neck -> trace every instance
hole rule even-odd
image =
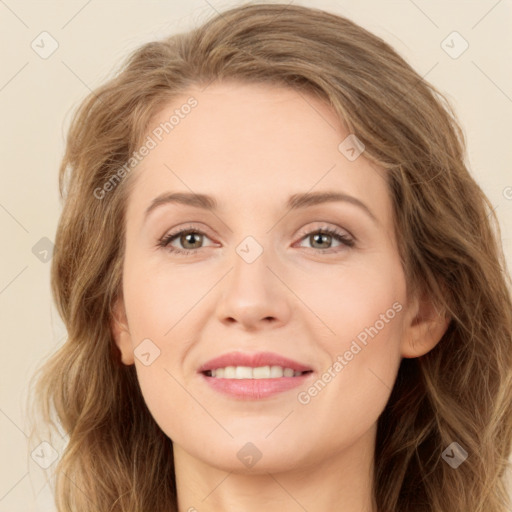
[[[179,512],[237,512],[241,510],[248,512],[288,512],[304,512],[318,512],[328,510],[348,512],[376,512],[372,489],[374,459],[375,428],[372,428],[353,444],[342,451],[328,455],[313,464],[292,468],[285,472],[272,472],[271,466],[266,471],[260,466],[258,473],[236,473],[214,467],[192,456],[177,445],[173,446]]]

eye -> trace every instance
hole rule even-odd
[[[204,237],[208,238],[206,234],[202,231],[194,228],[186,227],[162,237],[158,242],[158,246],[165,248],[173,253],[184,255],[189,255],[204,247],[201,246]],[[346,233],[330,227],[324,227],[308,232],[302,236],[300,240],[308,239],[312,245],[320,244],[322,247],[312,247],[312,249],[320,249],[316,252],[326,253],[324,252],[338,252],[330,247],[326,247],[326,245],[332,245],[332,239],[347,247],[353,247],[356,241]],[[184,249],[179,248],[171,245],[174,241],[178,241]]]
[[[355,240],[345,232],[340,231],[334,228],[328,227],[323,227],[307,233],[300,240],[309,240],[313,247],[313,249],[320,249],[314,252],[337,252],[336,250],[332,251],[332,247],[327,247],[332,244],[333,239],[337,241],[342,245],[349,247],[353,247],[355,244]]]
[[[205,233],[197,229],[187,228],[182,228],[176,232],[166,235],[158,241],[158,246],[165,248],[174,253],[186,255],[190,254],[201,248],[198,244],[202,242],[203,238],[207,236]],[[186,248],[182,249],[169,245],[176,240]],[[193,246],[190,248],[187,246]]]

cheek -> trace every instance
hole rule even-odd
[[[183,387],[178,384],[177,380],[181,380],[181,376],[175,375],[176,371],[169,369],[163,355],[158,358],[149,366],[145,366],[136,360],[137,376],[144,400],[153,418],[165,434],[172,439],[178,437],[184,423],[182,418],[188,416],[188,411],[191,407],[191,402],[190,397],[186,392]]]
[[[152,265],[142,258],[133,258],[127,261],[123,278],[125,303],[128,317],[130,321],[130,330],[134,339],[152,338],[161,339],[166,339],[172,336],[172,330],[193,308],[198,306],[201,297],[205,295],[215,281],[215,276],[209,275],[204,275],[200,272],[190,272],[175,266],[165,265]]]
[[[321,332],[329,353],[333,356],[347,350],[352,340],[357,338],[363,343],[371,339],[398,338],[401,331],[401,315],[399,311],[404,309],[405,293],[405,279],[400,265],[395,259],[383,254],[372,262],[344,267],[332,268],[329,273],[322,274],[317,273],[314,279],[305,280],[298,294],[306,299],[306,303],[310,309],[322,323]]]
[[[403,318],[405,311],[405,278],[398,262],[382,257],[379,264],[362,266],[358,268],[340,269],[339,273],[323,281],[324,286],[310,287],[308,304],[324,324],[321,336],[316,333],[316,343],[331,357],[323,373],[313,387],[308,388],[299,398],[299,403],[306,405],[313,417],[329,417],[333,420],[333,435],[340,423],[345,423],[349,430],[358,430],[367,420],[370,427],[382,411],[390,395],[401,359],[400,348],[403,332]]]
[[[144,400],[153,418],[165,434],[172,439],[186,438],[189,434],[190,418],[204,418],[204,410],[196,403],[187,390],[187,386],[182,373],[184,360],[191,344],[197,337],[197,327],[194,321],[194,307],[198,307],[201,297],[208,292],[216,278],[210,274],[204,276],[199,272],[185,274],[184,270],[165,266],[153,267],[143,258],[137,259],[133,257],[126,260],[125,274],[123,280],[123,289],[133,348],[136,354],[135,361],[137,376]]]

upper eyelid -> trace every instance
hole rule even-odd
[[[300,233],[308,233],[314,230],[329,229],[343,230],[350,236],[356,240],[356,238],[351,231],[344,227],[338,226],[329,221],[312,221],[319,224],[324,224],[321,226],[319,225],[315,227],[309,227],[301,229]],[[208,233],[209,229],[192,225],[187,225],[177,228],[176,230],[172,229],[165,233],[162,238],[182,233],[186,231],[195,231],[209,236]]]

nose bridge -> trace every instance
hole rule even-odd
[[[263,237],[260,235],[247,235],[235,248],[235,254],[233,258],[233,270],[230,279],[230,286],[237,288],[237,293],[241,293],[248,298],[252,297],[256,298],[259,295],[268,295],[270,291],[270,284],[269,280],[271,272],[268,267],[272,258],[269,251],[269,237]]]
[[[235,320],[247,326],[264,320],[285,321],[289,314],[288,299],[285,289],[270,269],[276,260],[272,255],[270,236],[254,235],[248,235],[236,246],[232,261],[232,268],[223,285],[222,296],[218,304],[218,314],[220,320]]]
[[[234,249],[233,262],[234,267],[232,272],[234,277],[241,277],[244,279],[252,279],[257,274],[260,280],[265,279],[265,276],[269,271],[266,265],[273,265],[272,261],[275,260],[272,250],[273,248],[272,237],[275,233],[275,230],[269,230],[269,221],[267,216],[259,214],[255,208],[246,208],[252,204],[247,197],[246,207],[240,208],[238,217],[231,222],[231,228],[233,232]]]

